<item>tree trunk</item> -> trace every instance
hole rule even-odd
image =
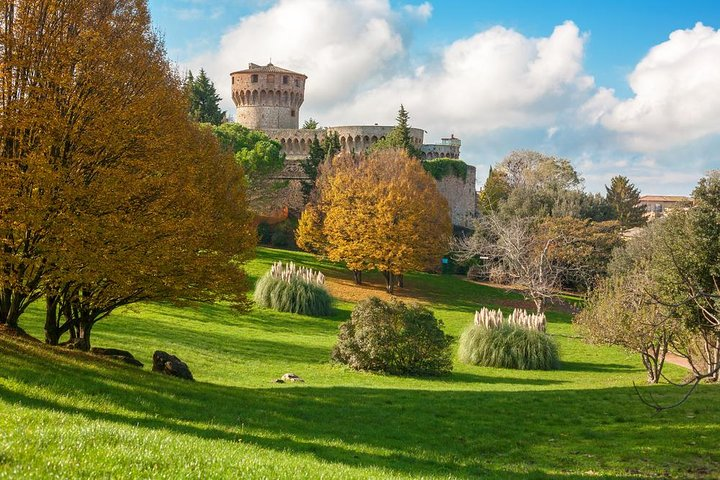
[[[642,362],[645,367],[649,384],[658,384],[661,377],[665,359],[668,349],[668,345],[667,343],[656,345],[648,345],[641,353]]]
[[[386,281],[386,292],[392,295],[394,294],[395,275],[390,271],[385,271],[384,270],[383,275]]]
[[[362,271],[360,270],[353,270],[354,280],[356,285],[361,285],[362,283]]]
[[[656,384],[659,380],[656,374],[656,369],[653,363],[651,354],[647,351],[644,351],[641,356],[643,364],[646,370],[647,376],[647,382],[650,384]]]
[[[18,328],[18,321],[21,313],[20,306],[25,298],[25,296],[11,289],[7,288],[2,291],[2,297],[0,300],[0,324],[4,324],[11,328],[16,329]]]
[[[0,297],[0,325],[4,325],[7,324],[7,316],[9,309],[10,290],[6,288],[1,290]]]
[[[708,368],[707,373],[712,374],[708,377],[708,381],[717,382],[720,380],[720,336],[713,341],[706,341],[705,349],[708,362]]]
[[[544,301],[543,297],[532,297],[532,299],[535,305],[537,314],[541,314],[543,311],[544,305]]]
[[[59,296],[55,295],[46,295],[46,317],[44,329],[45,331],[45,342],[50,345],[58,345],[61,335],[60,331],[58,306],[59,302]]]
[[[397,276],[397,283],[399,288],[404,288],[404,275],[402,274],[398,275]]]
[[[94,326],[94,322],[90,321],[80,321],[78,324],[78,330],[77,328],[78,335],[74,342],[74,347],[79,350],[85,351],[89,351],[91,347],[90,339],[91,335],[92,327]]]

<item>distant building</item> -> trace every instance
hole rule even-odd
[[[692,197],[682,196],[660,195],[646,195],[640,197],[640,201],[639,204],[644,206],[646,210],[646,215],[650,221],[651,220],[662,217],[678,209],[684,210],[689,209],[693,203]]]
[[[423,144],[421,147],[421,159],[428,160],[438,158],[443,158],[460,159],[460,154],[461,140],[452,135],[448,138],[442,138],[440,144]]]

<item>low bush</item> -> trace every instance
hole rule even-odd
[[[315,316],[329,316],[332,312],[332,298],[324,286],[324,278],[321,273],[302,268],[297,268],[292,264],[285,266],[277,262],[270,271],[260,278],[256,284],[254,295],[254,300],[258,305],[280,311]]]
[[[453,368],[450,347],[453,339],[442,331],[442,322],[436,319],[431,311],[419,305],[407,305],[399,301],[386,302],[374,297],[360,302],[353,311],[350,320],[341,325],[337,343],[332,352],[333,360],[347,365],[354,369],[381,372],[392,374],[437,375],[449,372]]]
[[[559,368],[559,356],[557,344],[553,338],[541,331],[505,324],[492,328],[473,324],[460,336],[458,356],[461,361],[468,364],[492,367],[526,370],[547,370]]]

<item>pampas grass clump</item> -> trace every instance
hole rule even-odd
[[[324,277],[320,272],[316,273],[304,268],[296,268],[292,263],[285,267],[278,261],[271,270],[258,280],[255,288],[254,299],[258,305],[284,312],[288,312],[313,316],[329,316],[332,311],[332,298],[324,286]]]
[[[547,370],[559,368],[559,358],[558,347],[554,339],[544,332],[512,325],[506,323],[496,327],[488,328],[482,325],[472,324],[462,335],[459,342],[458,358],[463,362],[468,364],[492,367],[526,370]]]

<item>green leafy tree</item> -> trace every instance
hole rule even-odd
[[[215,125],[220,125],[226,117],[226,112],[222,111],[219,106],[221,99],[217,92],[213,83],[207,76],[202,68],[197,78],[194,78],[191,71],[187,75],[185,83],[185,90],[189,96],[189,109],[191,118],[196,121],[202,123],[209,123]]]
[[[659,279],[671,297],[664,304],[670,305],[675,316],[683,319],[690,330],[700,337],[700,344],[686,346],[684,353],[689,359],[697,378],[708,378],[715,381],[720,380],[720,171],[716,171],[701,179],[693,193],[694,207],[688,211],[675,212],[663,222],[665,229],[669,231],[662,245],[664,259],[658,262],[665,274]]]
[[[560,283],[563,288],[578,291],[586,291],[594,286],[598,280],[607,274],[607,266],[611,259],[613,250],[623,244],[618,223],[614,221],[594,222],[588,219],[582,219],[571,217],[548,217],[540,225],[536,234],[542,239],[555,239],[550,245],[547,254],[550,260],[560,267]]]
[[[646,209],[641,205],[639,205],[639,190],[624,176],[616,176],[611,179],[610,187],[606,187],[606,198],[614,213],[616,218],[624,229],[628,229],[645,225],[647,221],[644,215]]]
[[[277,180],[275,176],[283,169],[285,162],[285,156],[279,143],[271,139],[264,133],[260,131],[251,130],[236,123],[225,123],[218,126],[213,126],[212,130],[223,147],[233,152],[236,162],[242,166],[244,170],[248,189],[247,195],[251,208],[257,212],[274,208],[271,192],[284,187],[285,183]]]
[[[493,211],[497,211],[501,202],[506,200],[511,190],[506,178],[506,175],[501,171],[491,167],[489,173],[488,177],[482,189],[478,195],[478,205],[480,213],[488,213]]]
[[[498,204],[497,210],[505,217],[516,217],[579,216],[583,191],[582,189],[583,179],[568,160],[546,155],[535,151],[522,150],[510,152],[494,169],[495,174],[502,174],[504,182],[508,185],[508,192]]]
[[[314,130],[318,128],[318,123],[315,119],[311,118],[308,118],[303,124],[301,128],[304,129],[310,129]]]
[[[416,158],[420,158],[421,153],[420,149],[416,147],[410,134],[409,118],[409,114],[401,103],[396,120],[396,125],[393,129],[385,138],[381,139],[371,147],[371,151],[375,151],[383,149],[390,149],[401,148],[407,151],[410,156]]]

